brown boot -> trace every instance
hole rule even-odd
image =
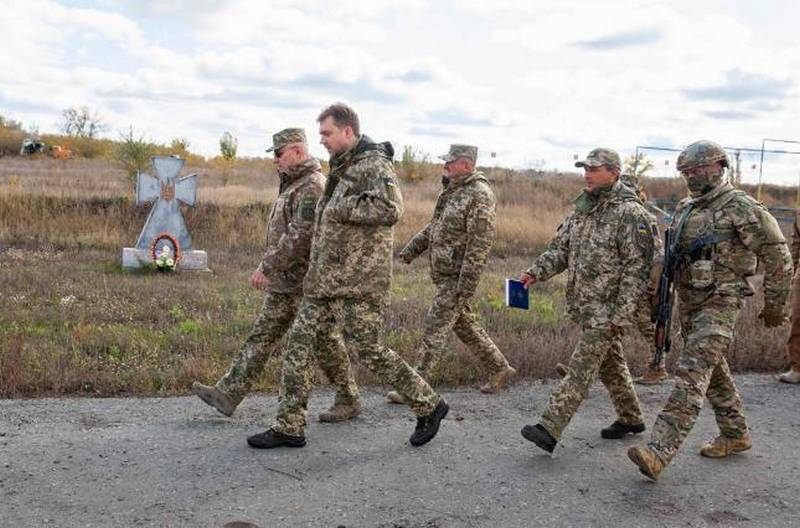
[[[664,470],[665,464],[651,448],[636,446],[629,448],[627,453],[630,460],[638,466],[641,473],[654,481],[658,480],[660,473]]]
[[[202,401],[216,409],[224,415],[230,417],[237,407],[237,403],[228,395],[215,387],[204,385],[198,382],[193,382],[192,386],[192,390]]]
[[[783,373],[778,376],[778,380],[785,383],[795,384],[800,383],[800,370],[794,367],[792,367],[789,371]]]
[[[360,415],[361,407],[359,403],[356,403],[351,405],[335,404],[326,411],[322,412],[318,416],[319,421],[326,423],[342,422]]]
[[[655,385],[659,384],[663,381],[669,379],[669,375],[667,372],[665,367],[654,369],[648,366],[648,370],[641,376],[636,378],[634,382],[641,385]]]
[[[563,378],[567,375],[568,369],[565,365],[559,362],[555,364],[555,370],[559,377]]]
[[[716,438],[702,447],[700,451],[701,456],[717,458],[725,457],[730,454],[737,453],[749,450],[752,446],[752,440],[749,434],[746,434],[740,438],[732,438],[721,435]]]
[[[504,369],[494,374],[487,383],[480,387],[480,391],[484,393],[495,393],[506,388],[516,374],[516,369],[510,366],[506,366]]]
[[[404,398],[397,391],[391,390],[386,395],[387,400],[391,403],[398,404],[402,404],[406,403]]]

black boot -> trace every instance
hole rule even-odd
[[[521,431],[522,436],[526,439],[536,444],[540,448],[550,453],[553,452],[557,444],[557,440],[540,424],[533,425],[525,425]]]
[[[248,437],[247,442],[250,447],[262,449],[268,449],[282,446],[299,448],[306,445],[306,441],[304,436],[297,436],[287,435],[273,429],[268,429],[267,431]]]
[[[422,416],[417,418],[417,424],[414,432],[410,438],[410,443],[415,447],[420,446],[428,442],[435,437],[438,431],[441,420],[448,414],[449,407],[443,399],[441,399],[430,415]]]
[[[601,437],[605,439],[618,439],[622,438],[628,434],[637,434],[643,432],[645,428],[644,424],[634,424],[630,425],[615,421],[612,425],[601,430]]]

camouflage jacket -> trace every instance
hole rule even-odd
[[[483,173],[476,171],[460,179],[453,179],[439,194],[431,222],[410,240],[399,256],[409,262],[429,249],[430,272],[433,282],[437,284],[453,281],[457,283],[454,293],[465,299],[473,295],[490,252],[495,232],[496,199]]]
[[[764,206],[743,191],[734,189],[727,181],[701,197],[684,199],[677,206],[672,224],[673,229],[685,217],[677,242],[685,249],[700,237],[715,237],[709,243],[693,252],[681,270],[676,283],[681,303],[688,305],[700,305],[714,293],[722,295],[745,296],[754,294],[747,278],[754,276],[759,259],[764,265],[764,284],[765,306],[785,308],[790,288],[793,269],[791,256],[783,235],[775,219]]]
[[[659,242],[657,227],[634,193],[618,181],[599,196],[595,205],[586,211],[576,208],[558,228],[555,238],[551,241],[546,251],[537,258],[527,272],[541,282],[567,269],[566,300],[567,310],[573,320],[585,328],[604,328],[612,324],[622,327],[631,325],[641,298],[647,292],[650,273]],[[585,193],[576,198],[576,206],[586,199]]]
[[[309,269],[304,282],[304,295],[321,298],[341,297],[346,298],[383,298],[388,294],[391,278],[393,239],[393,227],[402,216],[404,209],[392,162],[394,151],[390,143],[375,144],[368,137],[362,136],[359,141],[350,151],[333,157],[330,161],[331,170],[323,194],[316,208],[315,233],[312,244]]]
[[[271,210],[267,228],[267,239],[266,250],[258,268],[270,279],[266,290],[279,293],[301,293],[304,276],[308,268],[308,260],[313,232],[315,208],[325,183],[325,176],[319,171],[320,165],[316,159],[310,159],[280,176],[281,180],[279,194]]]

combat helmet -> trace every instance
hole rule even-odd
[[[677,161],[677,167],[678,171],[683,172],[702,166],[710,165],[716,162],[721,162],[723,167],[729,167],[729,159],[723,147],[714,142],[706,140],[700,140],[689,145],[679,155]]]

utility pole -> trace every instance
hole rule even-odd
[[[740,150],[736,150],[734,155],[735,159],[734,176],[734,186],[738,188],[741,186],[741,162],[740,158],[741,152]]]

